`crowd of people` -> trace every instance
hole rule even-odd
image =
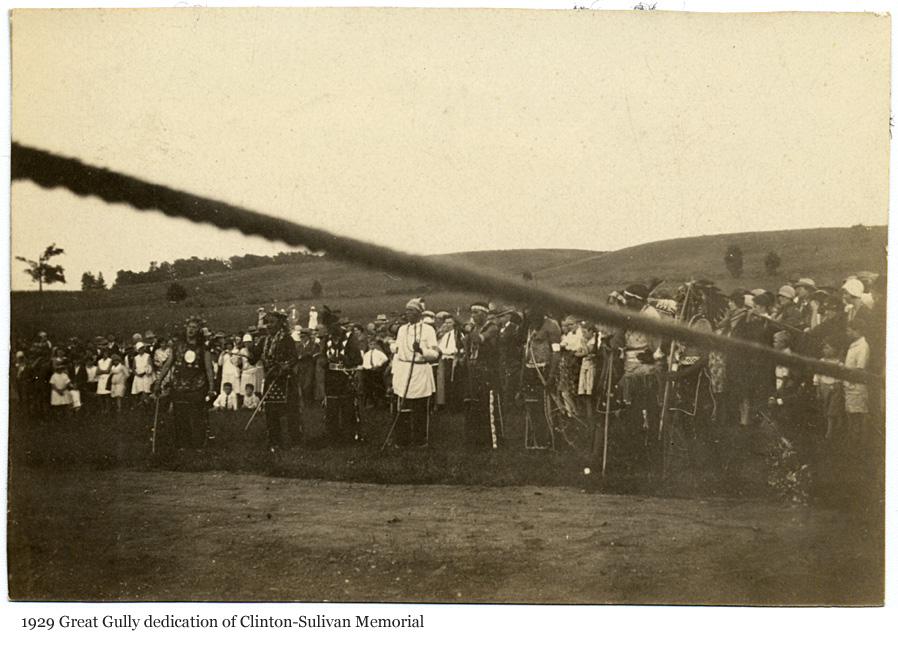
[[[721,425],[749,427],[769,423],[794,436],[865,438],[879,432],[883,403],[881,389],[800,371],[743,354],[724,354],[645,333],[636,327],[618,329],[572,316],[559,316],[533,305],[521,309],[476,301],[463,313],[429,309],[422,299],[414,298],[398,316],[379,315],[372,321],[351,321],[326,307],[310,309],[304,325],[280,309],[260,310],[254,324],[231,335],[211,329],[199,316],[189,317],[182,331],[158,336],[149,330],[124,339],[111,335],[89,339],[52,340],[42,331],[35,340],[14,342],[11,381],[23,413],[37,420],[100,415],[111,419],[137,411],[161,410],[170,420],[175,447],[200,447],[210,428],[209,411],[251,410],[265,419],[270,451],[303,442],[303,411],[316,404],[324,407],[324,438],[335,446],[359,440],[358,424],[368,409],[390,409],[392,422],[387,440],[399,447],[428,444],[431,416],[443,412],[464,414],[465,438],[470,445],[497,448],[505,441],[508,420],[521,420],[526,447],[556,447],[554,420],[548,413],[547,398],[558,404],[556,412],[590,429],[613,412],[635,447],[651,447],[665,424],[695,439],[711,441]],[[809,277],[783,284],[777,291],[737,289],[725,295],[711,281],[694,281],[673,288],[635,283],[608,296],[608,304],[654,319],[668,317],[691,327],[878,374],[885,374],[885,276],[864,272],[845,278],[837,288],[820,287]]]

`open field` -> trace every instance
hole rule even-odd
[[[666,479],[634,458],[633,433],[612,422],[608,471],[602,478],[600,457],[571,451],[541,452],[524,450],[520,410],[508,412],[508,436],[497,452],[464,446],[461,415],[436,415],[427,450],[380,451],[390,422],[387,410],[366,411],[358,445],[338,448],[321,446],[321,408],[306,410],[304,443],[275,455],[265,451],[262,419],[244,433],[245,415],[213,418],[214,436],[201,451],[172,451],[163,424],[156,456],[148,451],[152,411],[142,409],[131,416],[36,424],[21,418],[13,406],[10,421],[8,516],[9,587],[11,598],[37,600],[248,600],[805,605],[878,605],[884,594],[884,530],[881,455],[860,454],[850,443],[819,446],[808,506],[794,504],[768,485],[773,434],[723,430],[712,449],[693,440]],[[254,323],[256,306],[327,304],[360,321],[399,310],[410,295],[424,295],[433,308],[464,307],[475,295],[440,291],[440,287],[321,259],[309,264],[266,267],[182,281],[191,296],[182,304],[164,302],[164,283],[89,293],[12,293],[12,331],[27,337],[44,328],[55,338],[176,328],[188,312],[201,311],[214,329],[237,330]],[[690,278],[712,278],[725,291],[738,285],[775,288],[788,277],[811,276],[824,286],[862,269],[884,270],[886,228],[826,229],[675,240],[614,252],[546,250],[461,254],[454,257],[517,279],[528,270],[540,285],[599,297],[627,283],[659,276],[673,285]],[[728,243],[741,244],[745,253],[745,276],[737,280],[726,275],[721,257]],[[784,258],[778,277],[765,276],[762,259],[772,249]],[[314,303],[305,297],[314,279],[324,284],[324,296]]]
[[[665,483],[629,461],[619,425],[613,428],[608,475],[602,479],[598,460],[571,452],[524,451],[518,420],[510,420],[506,444],[497,451],[465,448],[460,438],[461,418],[449,414],[435,418],[430,448],[380,451],[387,411],[367,415],[361,434],[369,441],[346,448],[319,448],[320,410],[308,410],[306,439],[300,447],[273,454],[264,449],[264,424],[258,421],[244,434],[246,416],[221,414],[211,419],[214,436],[201,451],[172,451],[162,428],[157,456],[149,455],[148,411],[129,421],[104,420],[34,427],[17,419],[11,434],[8,529],[10,597],[34,600],[259,600],[436,602],[796,605],[877,605],[883,601],[884,546],[881,491],[871,479],[869,465],[845,464],[820,478],[810,505],[793,505],[766,485],[765,436],[722,438],[722,460],[693,462]]]
[[[477,487],[434,485],[379,485],[286,479],[226,472],[172,473],[125,470],[49,473],[26,470],[11,489],[12,499],[34,511],[32,516],[13,514],[10,523],[10,590],[14,598],[68,600],[257,600],[438,602],[780,605],[880,604],[883,562],[876,552],[881,539],[839,512],[759,500],[703,499],[690,500],[603,495],[567,487]]]
[[[421,281],[323,259],[303,264],[271,266],[204,276],[181,281],[190,296],[180,304],[167,303],[165,296],[168,283],[124,287],[100,292],[46,292],[43,299],[35,292],[18,292],[11,294],[12,330],[14,335],[32,336],[41,328],[55,338],[86,337],[112,332],[123,335],[147,329],[172,331],[190,312],[201,312],[213,328],[234,332],[255,323],[256,307],[297,305],[305,312],[309,305],[328,305],[354,320],[371,320],[379,313],[397,313],[411,296],[424,296],[430,308],[453,310],[466,307],[473,300],[494,295],[451,292]],[[530,271],[537,285],[604,299],[609,292],[632,282],[663,278],[672,287],[692,278],[709,278],[727,292],[738,286],[775,289],[789,278],[812,276],[819,285],[839,285],[844,276],[861,270],[884,271],[886,259],[887,227],[855,228],[821,229],[719,235],[663,241],[607,253],[581,250],[515,250],[453,254],[446,257],[517,280]],[[740,280],[729,277],[722,260],[728,244],[739,244],[744,252],[745,272]],[[777,276],[767,276],[762,262],[768,251],[776,251],[784,261]],[[310,288],[317,279],[325,290],[319,299],[310,299]],[[595,246],[601,246],[601,237],[597,235]]]

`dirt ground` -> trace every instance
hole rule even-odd
[[[284,479],[221,472],[203,473],[25,469],[10,481],[9,550],[9,591],[14,600],[161,600],[521,603],[791,605],[865,605],[883,602],[883,536],[842,512],[769,501],[674,499],[603,495],[573,488],[376,485]]]

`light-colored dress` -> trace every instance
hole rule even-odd
[[[221,368],[221,381],[220,394],[224,394],[224,383],[230,383],[235,392],[241,389],[241,375],[244,359],[238,352],[232,351],[224,351],[219,358],[219,364]]]
[[[67,389],[71,383],[68,375],[64,372],[54,372],[49,381],[52,387],[51,392],[51,406],[66,406],[72,404],[71,396]]]
[[[262,391],[264,376],[264,369],[260,362],[254,364],[250,363],[250,352],[246,347],[240,350],[241,357],[243,360],[243,367],[240,380],[239,391],[244,393],[248,383],[254,386],[254,392],[258,393]]]
[[[104,371],[104,374],[96,374],[97,386],[97,395],[110,395],[111,391],[109,386],[110,374],[107,372],[111,369],[112,362],[111,358],[101,358],[97,360],[97,367],[98,371]]]
[[[869,413],[868,403],[869,397],[867,384],[846,382],[844,384],[845,409],[847,413]],[[865,370],[869,361],[870,351],[865,338],[860,338],[851,343],[847,351],[844,366],[850,369]]]
[[[154,381],[154,374],[152,362],[148,353],[140,353],[134,356],[134,378],[132,384],[131,394],[151,393]]]
[[[120,363],[111,368],[110,381],[110,385],[111,397],[116,398],[123,398],[125,395],[125,388],[128,375],[128,369],[124,364]]]

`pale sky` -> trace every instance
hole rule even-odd
[[[657,239],[731,231],[886,223],[884,163],[866,151],[887,146],[888,88],[874,88],[886,103],[875,112],[866,97],[887,59],[867,58],[868,28],[846,32],[816,24],[803,32],[758,26],[751,36],[737,18],[708,32],[690,33],[684,23],[624,29],[590,24],[546,26],[510,22],[464,25],[445,18],[399,31],[370,18],[341,25],[343,46],[334,46],[320,26],[267,17],[231,24],[182,8],[167,24],[135,30],[107,13],[102,24],[74,18],[18,21],[16,37],[30,52],[28,61],[15,61],[17,100],[28,107],[15,115],[16,140],[188,190],[416,252],[523,247],[619,248]],[[277,252],[286,248],[72,195],[19,182],[13,190],[11,255],[35,256],[52,241],[68,250],[60,259],[74,289],[83,271],[103,271],[110,283],[117,269],[145,270],[151,260]],[[856,622],[833,610],[814,611],[811,623],[782,609],[601,608],[602,635],[631,642],[635,625],[642,641],[687,635],[694,641],[712,633],[745,645],[770,634],[833,643],[893,629],[894,609],[872,609]],[[577,637],[595,630],[596,608],[468,607],[428,606],[427,613],[442,634],[500,626],[510,636]],[[893,2],[720,0],[659,2],[657,8],[695,11],[788,9],[891,10]],[[12,627],[24,616],[115,613],[115,609],[82,608],[83,604],[5,604],[0,612]],[[154,611],[227,615],[245,611],[235,604],[157,604]],[[636,1],[522,0],[514,6],[627,8]],[[66,637],[110,644],[119,634],[92,632]],[[13,290],[30,287],[17,262],[11,272]],[[799,45],[808,32],[821,35],[817,48],[803,50]],[[54,0],[49,6],[82,6],[84,1]],[[91,6],[135,4],[92,0]],[[222,643],[245,641],[246,635],[234,634]],[[894,591],[892,568],[888,572],[887,594]],[[387,0],[390,5],[431,3]],[[896,541],[887,543],[891,564]]]
[[[16,141],[188,191],[407,251],[425,254],[503,248],[579,248],[611,250],[659,239],[730,232],[887,223],[889,22],[869,14],[847,21],[829,14],[784,16],[592,11],[500,12],[221,10],[182,8],[156,11],[37,12],[16,14],[12,23],[13,137]],[[151,260],[277,252],[288,247],[100,202],[18,181],[12,188],[12,256],[36,257],[51,241],[67,250],[61,258],[71,288],[79,288],[82,271],[102,272],[110,284],[117,269],[145,270]],[[12,263],[12,289],[30,288],[22,263]]]

